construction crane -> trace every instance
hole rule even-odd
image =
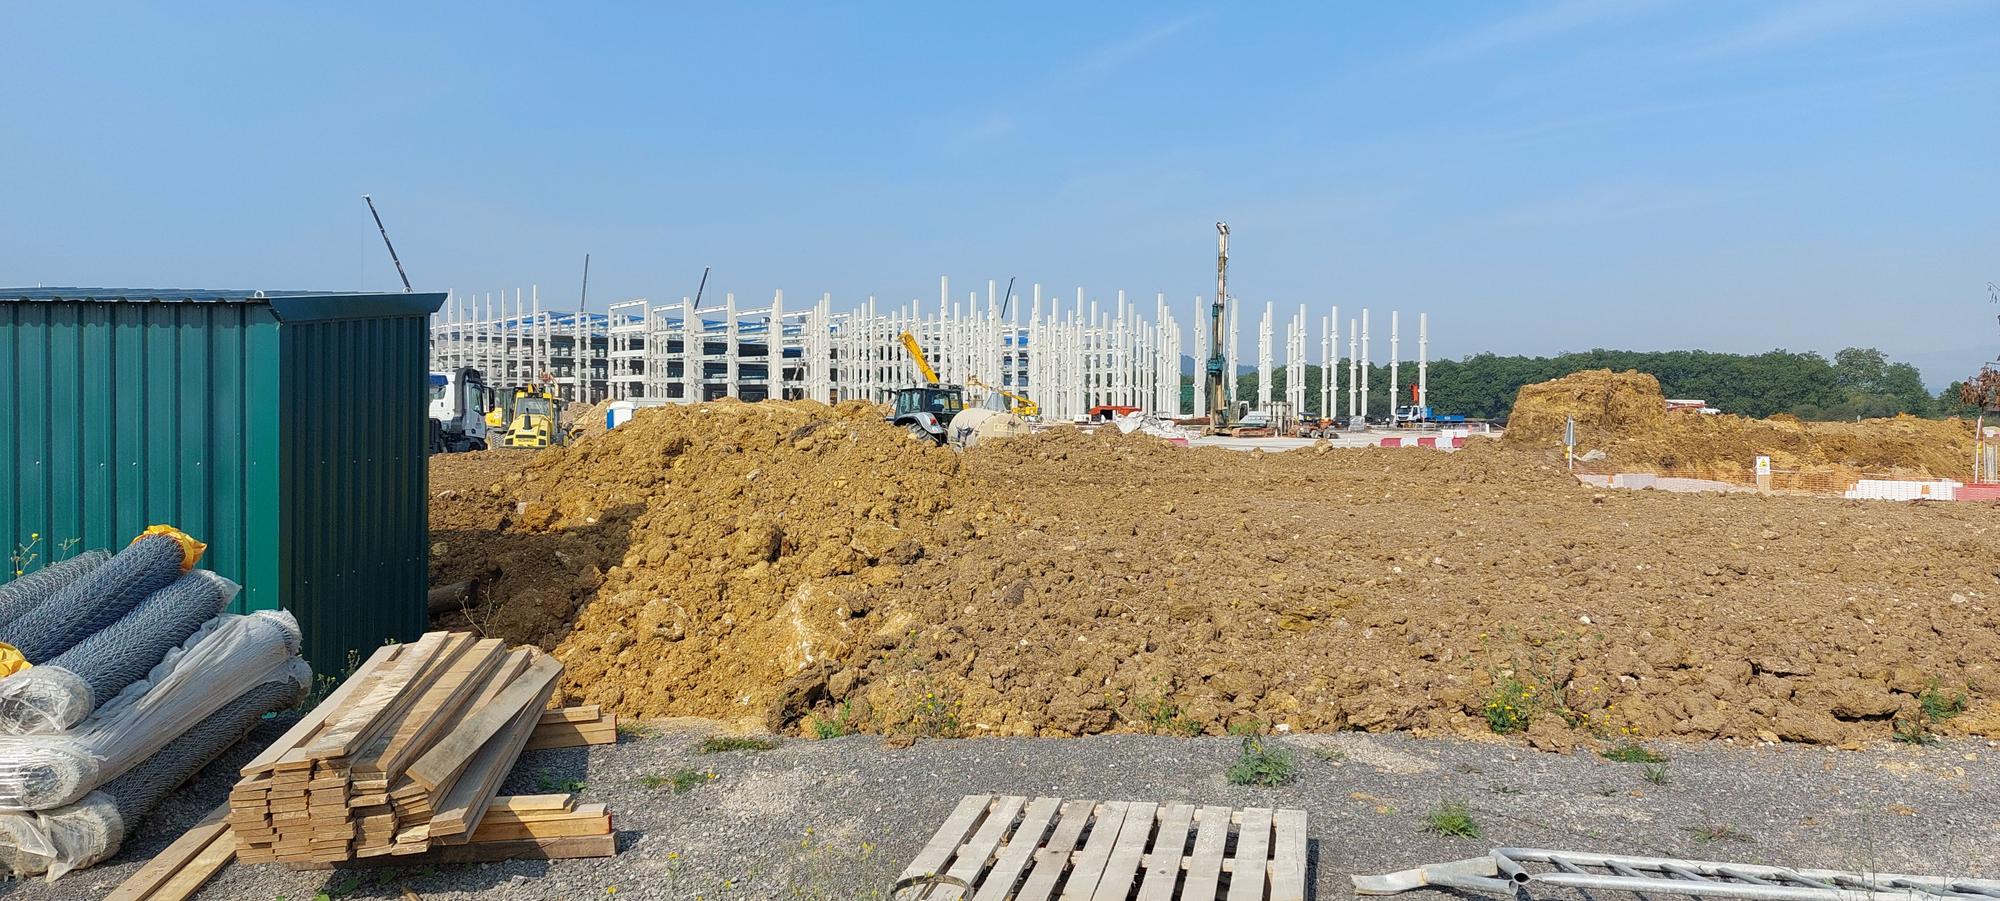
[[[1216,222],[1218,237],[1217,289],[1211,309],[1210,345],[1206,368],[1206,396],[1211,425],[1218,428],[1226,426],[1230,420],[1225,385],[1226,372],[1228,365],[1224,350],[1225,316],[1229,238],[1229,228],[1226,222]]]

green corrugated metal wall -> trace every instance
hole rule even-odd
[[[340,671],[350,650],[363,656],[387,639],[410,640],[427,625],[425,598],[428,575],[428,442],[427,331],[425,318],[402,317],[285,324],[281,334],[287,373],[283,388],[285,408],[323,414],[287,416],[279,434],[285,453],[281,542],[293,551],[282,556],[280,578],[294,598],[310,600],[292,606],[304,631],[327,658],[313,660],[322,671]],[[360,426],[387,422],[413,425],[400,429]]]
[[[286,607],[300,619],[308,657],[321,672],[340,672],[351,650],[365,653],[386,639],[409,639],[424,628],[427,572],[426,315],[441,295],[368,295],[235,301],[13,300],[0,291],[0,466],[0,541],[12,549],[40,533],[43,563],[64,539],[79,539],[78,548],[118,548],[150,523],[173,523],[210,544],[203,565],[244,584],[235,611]]]

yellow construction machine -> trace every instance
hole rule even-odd
[[[530,386],[517,388],[501,395],[501,404],[487,414],[489,431],[497,431],[501,434],[500,447],[539,449],[568,443],[567,430],[562,421],[564,403],[551,389]]]

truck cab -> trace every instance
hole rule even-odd
[[[450,372],[430,372],[428,378],[431,452],[438,453],[483,450],[489,446],[489,429],[484,413],[494,403],[493,390],[485,384],[478,370],[466,366]]]

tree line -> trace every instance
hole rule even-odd
[[[1835,420],[1908,414],[1929,417],[1977,415],[1977,410],[1959,400],[1960,382],[1933,396],[1924,388],[1918,370],[1911,364],[1891,361],[1875,348],[1845,348],[1829,359],[1819,353],[1775,350],[1753,355],[1695,351],[1626,351],[1598,349],[1549,357],[1505,356],[1489,353],[1430,362],[1428,382],[1430,405],[1438,413],[1460,413],[1474,419],[1505,419],[1520,387],[1590,369],[1635,370],[1656,376],[1667,398],[1698,398],[1723,411],[1761,418],[1785,412],[1807,420]],[[1388,365],[1370,365],[1368,410],[1373,415],[1410,403],[1408,385],[1416,381],[1417,367],[1412,361],[1400,365],[1401,395],[1391,404]],[[1310,364],[1305,367],[1307,410],[1319,409],[1322,366]],[[1256,372],[1237,376],[1237,397],[1255,400],[1258,382]],[[1273,397],[1283,398],[1288,375],[1281,366],[1273,372]],[[1340,367],[1337,400],[1346,415],[1348,369]],[[1184,396],[1191,402],[1195,379],[1184,376]]]

